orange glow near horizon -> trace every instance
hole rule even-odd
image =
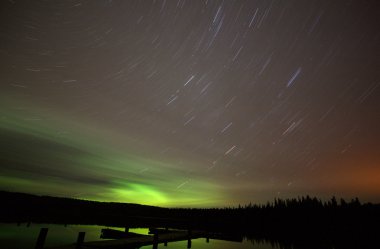
[[[329,172],[330,176],[327,181],[328,186],[332,189],[341,190],[338,192],[347,193],[356,196],[365,196],[369,195],[374,196],[380,196],[380,172],[379,163],[375,162],[366,162],[356,163],[354,159],[348,163],[343,164],[343,167],[339,167],[334,170]]]

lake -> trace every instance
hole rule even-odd
[[[19,225],[13,224],[0,223],[0,248],[13,249],[34,249],[35,243],[39,234],[40,228],[44,227],[49,228],[45,244],[45,247],[50,247],[64,245],[74,243],[76,240],[79,232],[86,232],[85,241],[91,241],[100,240],[100,232],[102,228],[106,228],[106,226],[84,225],[66,225],[68,226],[51,224],[31,224],[28,228],[26,222]],[[208,244],[205,238],[193,239],[191,242],[191,248],[200,249],[212,249],[216,248],[221,249],[228,249],[232,248],[237,249],[245,249],[249,248],[262,249],[274,249],[279,247],[271,246],[270,243],[253,243],[250,241],[244,239],[242,243],[210,239]],[[181,241],[179,242],[171,242],[166,246],[159,244],[158,248],[187,249],[187,241]],[[143,234],[148,234],[148,228],[135,228],[128,231]],[[141,247],[141,249],[151,249],[152,245]],[[122,230],[122,228],[112,228]]]

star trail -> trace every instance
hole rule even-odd
[[[285,198],[309,195],[327,198],[334,196],[348,198],[358,197],[366,201],[380,201],[380,4],[377,0],[263,1],[162,0],[147,1],[26,1],[10,0],[0,2],[0,149],[0,189],[4,190],[105,201],[130,202],[163,206],[230,206],[252,202],[263,203],[277,197]]]

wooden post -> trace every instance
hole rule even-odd
[[[40,231],[35,247],[35,249],[43,249],[45,241],[47,236],[48,228],[41,228]]]
[[[158,233],[159,232],[155,231],[153,239],[153,249],[157,249],[158,247]]]
[[[85,236],[85,232],[79,232],[78,235],[76,245],[76,249],[80,249],[81,248],[84,241]]]
[[[188,249],[191,248],[191,238],[188,239],[187,247]]]
[[[164,241],[164,246],[167,247],[168,242],[166,241]],[[165,227],[165,232],[168,232],[169,231],[168,227]]]
[[[188,239],[187,248],[191,248],[191,240],[192,232],[190,228],[188,231]]]

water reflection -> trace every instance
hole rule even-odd
[[[49,229],[45,245],[45,247],[51,247],[75,243],[79,232],[86,232],[85,237],[85,241],[93,241],[100,240],[100,230],[106,226],[84,225],[71,225],[41,224],[35,224],[33,223],[28,226],[24,223],[19,225],[15,224],[8,224],[0,223],[0,240],[1,248],[14,249],[34,249],[34,248],[40,229],[47,226]],[[252,242],[245,239],[242,243],[210,239],[208,243],[205,237],[200,239],[191,239],[191,248],[200,249],[211,249],[215,248],[226,249],[234,248],[239,249],[255,248],[260,249],[272,249],[276,248],[267,243],[252,244]],[[172,248],[185,249],[189,246],[188,241],[181,241],[177,242],[169,242],[166,247],[163,243],[158,244],[158,248]],[[148,234],[149,230],[146,228],[135,228],[128,231],[141,234]],[[152,249],[152,245],[141,247],[143,249]],[[122,228],[112,228],[122,231],[125,230]]]
[[[258,249],[276,249],[279,247],[274,247],[267,243],[258,243],[252,244],[252,242],[246,239],[241,242],[233,242],[220,240],[216,240],[210,239],[208,243],[204,237],[199,239],[195,239],[191,240],[191,248],[198,249],[253,249],[251,248]],[[163,243],[158,245],[157,249],[185,249],[189,248],[187,241],[181,241],[177,242],[173,242],[167,243],[167,247]],[[139,249],[152,249],[151,245],[145,246]]]
[[[0,237],[1,245],[4,245],[4,248],[15,249],[33,249],[34,247],[41,228],[45,227],[49,228],[47,236],[45,243],[45,247],[49,247],[56,246],[73,243],[76,241],[79,232],[86,232],[85,241],[95,240],[99,240],[100,232],[101,227],[97,226],[76,225],[72,225],[64,226],[66,225],[44,224],[31,224],[28,228],[27,224],[23,223],[18,226],[17,224],[8,224],[0,223]]]
[[[275,241],[263,238],[259,239],[253,236],[245,236],[241,242],[202,238],[175,242],[163,243],[158,244],[157,247],[150,245],[141,247],[141,249],[163,248],[184,249],[188,248],[203,249],[211,249],[215,248],[222,249],[246,249],[250,248],[259,249],[339,249],[359,248],[361,249],[368,248],[375,248],[369,240],[361,240],[356,236],[348,236],[344,238],[320,238],[316,235],[312,235],[308,238],[294,238],[290,239],[285,237]],[[70,225],[40,224],[29,224],[24,223],[19,225],[15,224],[10,224],[0,223],[0,248],[17,249],[34,249],[41,227],[49,227],[47,238],[45,243],[45,247],[51,247],[72,244],[77,240],[78,232],[85,232],[85,237],[84,241],[95,241],[100,240],[101,229],[105,228],[105,226],[87,225]],[[147,235],[149,231],[147,228],[136,228],[128,230],[131,232]],[[125,228],[113,228],[121,231],[125,231]],[[228,235],[224,238],[233,237],[235,236]]]

